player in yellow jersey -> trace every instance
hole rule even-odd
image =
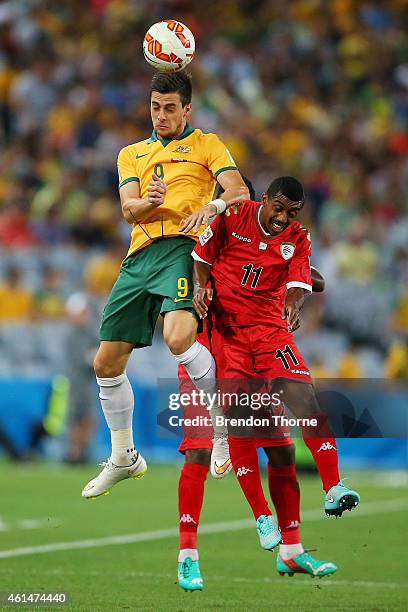
[[[152,79],[150,108],[153,128],[150,138],[121,149],[118,157],[119,187],[123,216],[133,227],[130,247],[103,313],[100,335],[101,342],[94,363],[103,411],[111,433],[112,453],[100,474],[86,485],[82,492],[84,498],[94,498],[107,493],[114,484],[126,478],[137,478],[143,476],[147,468],[145,460],[135,449],[132,430],[133,393],[124,368],[133,349],[151,345],[154,327],[160,313],[164,318],[163,332],[165,341],[178,363],[183,364],[198,388],[207,392],[215,391],[215,364],[210,352],[196,340],[197,322],[192,303],[193,292],[192,279],[193,261],[191,255],[201,224],[238,200],[248,199],[248,190],[228,150],[215,134],[206,134],[186,123],[191,110],[192,85],[190,77],[183,72],[169,74],[156,73]],[[210,202],[217,181],[223,186],[223,199]],[[220,457],[229,456],[226,441],[219,431]]]

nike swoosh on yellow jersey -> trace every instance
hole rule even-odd
[[[136,155],[136,159],[142,158],[143,157],[149,155],[149,153],[145,154],[141,154],[143,155],[138,154]]]
[[[231,460],[230,458],[221,465],[223,466],[218,466],[216,462],[214,465],[214,469],[217,474],[220,475],[224,474],[230,465],[231,464]]]
[[[174,302],[178,302],[183,301],[190,300],[190,298],[174,298]]]

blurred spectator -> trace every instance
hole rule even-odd
[[[67,462],[74,464],[82,463],[87,461],[87,452],[89,443],[96,424],[96,401],[97,397],[94,373],[92,364],[97,349],[98,341],[92,321],[92,310],[89,299],[84,293],[76,293],[69,298],[66,304],[67,315],[70,325],[65,344],[67,375],[70,381],[69,412],[69,430],[68,434],[69,446],[67,456]]]
[[[62,319],[65,315],[65,303],[62,286],[63,276],[60,270],[53,267],[46,267],[43,273],[42,282],[40,290],[35,294],[33,307],[34,313],[34,317],[38,319]]]
[[[65,427],[70,389],[70,384],[68,379],[60,374],[58,374],[51,379],[49,392],[46,403],[46,409],[43,418],[32,425],[29,444],[29,454],[30,458],[35,458],[38,453],[42,450],[43,442],[49,437],[60,436],[63,432]]]
[[[308,362],[309,367],[314,380],[316,381],[323,378],[329,378],[333,377],[333,372],[328,369],[327,365],[324,361],[323,356],[319,354],[315,355],[312,354]]]
[[[52,204],[41,219],[33,223],[34,228],[34,232],[39,242],[50,247],[54,247],[66,241],[69,234],[69,229],[62,219],[60,207],[56,204]]]
[[[16,268],[12,267],[6,271],[6,275],[4,280],[0,285],[0,323],[4,323],[12,321],[22,321],[30,318],[33,312],[33,294],[25,287],[21,271]]]
[[[126,255],[126,248],[120,240],[116,240],[110,242],[106,251],[91,258],[86,267],[84,273],[84,283],[89,292],[100,298],[106,298],[109,294],[118,276],[121,263]]]
[[[344,353],[341,357],[340,361],[338,365],[338,369],[336,373],[338,378],[359,378],[363,377],[363,372],[358,358],[354,352],[350,350]]]
[[[405,334],[406,337],[408,337],[408,286],[402,290],[397,300],[396,306],[393,315],[391,319],[391,327],[394,332],[401,334]]]
[[[347,241],[340,242],[336,245],[334,254],[339,273],[344,278],[363,284],[367,284],[372,281],[377,271],[378,261],[378,253],[374,243],[369,237],[369,227],[366,221],[361,219],[352,221],[349,231]]]
[[[393,342],[388,353],[386,363],[386,375],[388,378],[408,380],[408,340],[400,340]]]
[[[37,243],[33,227],[30,223],[26,210],[26,206],[19,203],[11,203],[6,206],[3,211],[0,211],[0,243],[8,247],[19,248],[25,248],[33,246]]]

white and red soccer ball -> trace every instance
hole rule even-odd
[[[195,40],[193,35],[189,28],[180,22],[173,20],[166,20],[153,24],[146,33],[143,42],[143,51],[146,61],[157,70],[163,72],[172,72],[184,69],[190,63],[194,56],[195,48]]]

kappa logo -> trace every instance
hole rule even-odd
[[[190,153],[192,151],[192,147],[178,146],[174,151],[174,152],[186,154],[186,153]]]
[[[251,243],[252,241],[250,238],[246,237],[243,236],[233,231],[231,235],[239,240],[244,242]]]
[[[188,524],[192,524],[197,525],[196,521],[192,518],[190,514],[182,514],[181,518],[180,519],[180,523]]]
[[[325,442],[327,443],[322,443],[321,447],[319,448],[317,452],[323,451],[336,450],[337,450],[335,446],[334,446],[329,442]]]
[[[292,520],[289,525],[284,529],[288,529],[297,528],[300,526],[300,522],[296,520]]]
[[[253,470],[244,466],[239,468],[238,467],[237,473],[237,477],[243,476],[251,472],[253,472]]]
[[[199,239],[201,246],[203,246],[211,239],[213,235],[213,230],[212,232],[211,226],[208,226],[200,236]]]
[[[293,255],[295,251],[296,245],[295,245],[291,243],[282,243],[280,246],[280,250],[282,257],[286,260],[290,259]]]

